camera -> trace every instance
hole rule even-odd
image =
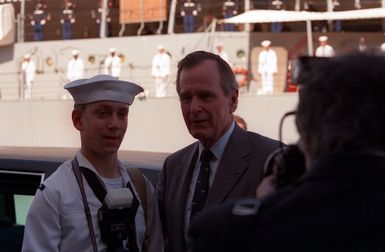
[[[136,210],[132,209],[133,196],[131,192],[128,188],[121,188],[109,190],[105,197],[102,207],[98,211],[98,217],[101,234],[102,241],[107,245],[109,251],[114,251],[118,248],[126,248],[125,244],[128,240],[129,232],[133,230],[135,231],[135,220]],[[119,251],[129,251],[123,249]]]
[[[267,161],[265,165],[265,176],[275,175],[276,183],[277,188],[281,188],[290,185],[294,183],[305,173],[306,169],[305,163],[305,159],[304,155],[297,145],[290,145],[286,146],[283,146],[271,154]]]

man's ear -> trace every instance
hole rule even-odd
[[[82,131],[83,127],[81,119],[82,117],[82,112],[80,110],[76,109],[72,111],[72,121],[74,126],[77,130]]]
[[[238,94],[239,94],[238,90],[234,90],[231,95],[230,98],[230,113],[236,112],[234,111],[237,109],[238,101]]]

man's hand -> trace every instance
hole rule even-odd
[[[256,191],[256,196],[258,199],[262,199],[276,191],[276,179],[274,175],[270,175],[270,176],[264,178],[261,183],[258,187]]]

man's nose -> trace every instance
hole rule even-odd
[[[202,103],[200,99],[196,97],[193,97],[191,100],[190,107],[190,111],[193,112],[198,112],[202,110]]]
[[[120,124],[119,123],[119,119],[117,114],[112,114],[109,119],[109,124],[107,125],[111,128],[119,128]]]

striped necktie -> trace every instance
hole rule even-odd
[[[206,201],[208,194],[209,187],[210,167],[210,160],[213,156],[212,152],[208,149],[204,149],[201,154],[201,158],[200,156],[201,162],[200,169],[196,185],[192,203],[192,207],[190,217],[190,223],[194,216],[200,213]]]

